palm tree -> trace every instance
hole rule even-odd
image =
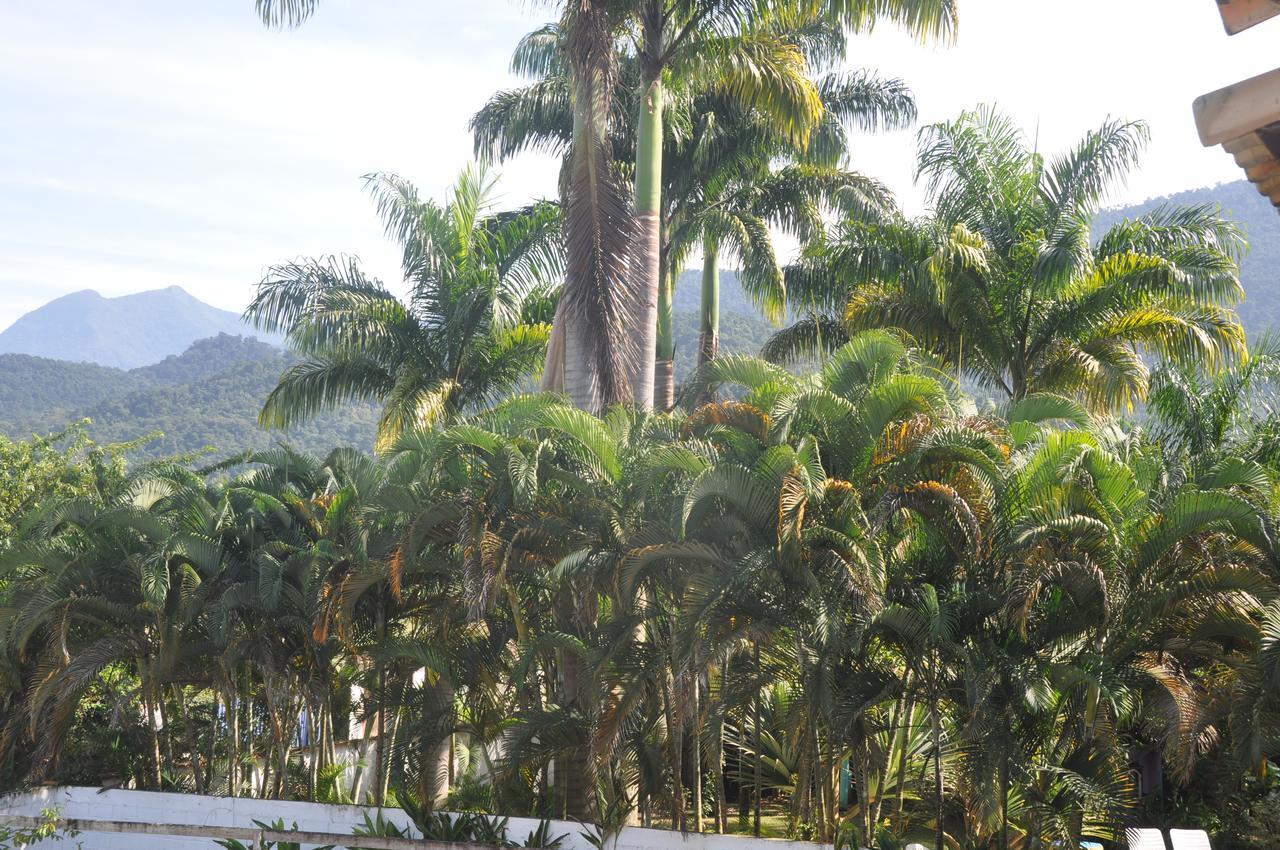
[[[717,90],[733,95],[803,147],[824,113],[821,94],[806,73],[805,55],[790,33],[798,27],[825,23],[857,29],[870,27],[878,19],[897,21],[920,36],[947,35],[955,25],[955,5],[949,1],[893,0],[887,3],[828,4],[778,3],[763,9],[734,0],[640,0],[635,5],[636,30],[635,53],[639,70],[638,115],[636,124],[635,209],[642,234],[636,321],[641,330],[639,364],[633,386],[643,405],[649,403],[657,351],[657,307],[662,278],[662,205],[665,87],[686,85],[695,90]]]
[[[769,355],[783,360],[837,344],[848,333],[871,327],[899,327],[954,368],[1001,396],[1017,400],[1043,391],[1079,397],[1096,409],[1124,408],[1147,395],[1149,376],[1143,353],[1179,362],[1201,361],[1212,369],[1244,353],[1244,333],[1230,307],[1241,296],[1237,262],[1244,243],[1235,227],[1210,208],[1159,208],[1133,221],[1123,222],[1092,242],[1089,224],[1101,200],[1135,162],[1148,133],[1143,124],[1109,121],[1067,154],[1047,164],[1004,116],[985,108],[921,131],[918,172],[933,206],[932,216],[915,222],[899,217],[874,226],[858,223],[848,226],[825,254],[794,269],[787,280],[794,304],[811,315],[770,342]]]
[[[887,197],[877,184],[842,168],[849,149],[845,128],[851,125],[867,130],[908,126],[915,118],[915,101],[902,81],[880,78],[866,72],[828,74],[817,82],[825,109],[823,120],[806,149],[797,149],[784,138],[769,140],[740,110],[714,109],[716,143],[702,142],[696,134],[689,145],[691,162],[672,176],[683,184],[668,195],[694,199],[692,212],[671,217],[684,225],[673,229],[671,254],[678,257],[701,237],[703,258],[698,361],[699,366],[717,356],[719,328],[719,261],[726,250],[740,259],[743,286],[774,318],[781,315],[785,290],[774,252],[763,238],[776,228],[798,240],[803,248],[825,237],[823,212],[833,207],[845,217],[862,217],[867,211],[887,208]],[[799,162],[778,171],[773,164],[782,158]]]
[[[701,246],[703,257],[698,365],[716,357],[719,331],[719,262],[723,253],[738,258],[742,287],[773,321],[780,320],[785,302],[785,289],[772,238],[775,230],[796,239],[804,246],[824,238],[826,212],[837,211],[841,217],[858,218],[889,209],[888,193],[876,182],[842,167],[847,152],[846,125],[868,128],[903,126],[914,119],[914,102],[903,83],[864,73],[828,74],[817,82],[825,108],[823,122],[815,129],[810,147],[802,147],[735,101],[715,94],[699,96],[691,105],[692,130],[685,136],[673,136],[664,157],[666,175],[662,288],[659,299],[657,404],[667,410],[674,404],[672,313],[674,285],[691,252]],[[828,32],[826,40],[843,47],[844,39]]]
[[[444,205],[420,198],[412,184],[391,174],[370,175],[366,180],[389,234],[401,245],[404,272],[410,288],[407,301],[401,301],[379,281],[367,277],[354,259],[333,257],[298,261],[271,268],[245,314],[258,328],[286,332],[291,347],[307,358],[287,371],[264,404],[261,422],[284,428],[319,411],[352,400],[373,400],[384,404],[378,431],[379,446],[389,446],[404,429],[446,420],[469,408],[495,402],[535,369],[545,350],[550,318],[539,295],[559,277],[562,266],[559,209],[544,202],[519,211],[495,213],[492,209],[493,182],[484,166],[464,170]]]

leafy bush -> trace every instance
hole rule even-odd
[[[385,818],[383,813],[380,809],[372,819],[367,811],[362,813],[363,823],[355,827],[353,834],[358,837],[409,838],[414,838],[412,827],[401,826]],[[351,846],[348,850],[366,850],[366,848]]]
[[[270,824],[255,819],[253,823],[262,830],[285,831],[298,831],[297,822],[293,823],[292,827],[287,829],[282,819],[278,819]],[[222,839],[214,842],[227,850],[258,850],[259,845],[247,845],[235,839]],[[261,850],[300,850],[301,846],[298,842],[281,842],[267,841],[260,844]],[[332,844],[317,848],[315,850],[336,850]]]

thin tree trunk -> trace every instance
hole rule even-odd
[[[1007,748],[1002,745],[1002,751],[1001,764],[999,773],[1001,818],[1001,847],[1005,850],[1009,849],[1009,819],[1008,815],[1009,787],[1009,761]]]
[[[321,756],[321,725],[320,714],[317,701],[309,698],[306,702],[307,708],[307,741],[306,752],[309,758],[308,763],[308,785],[309,795],[312,800],[316,798],[319,779]]]
[[[676,676],[669,670],[662,677],[661,696],[661,706],[667,730],[666,751],[667,765],[672,774],[672,788],[670,813],[670,825],[672,830],[680,830],[683,811],[683,794],[680,775],[682,763],[680,738],[674,693]]]
[[[936,687],[931,689],[931,716],[932,740],[934,751],[934,788],[936,808],[935,850],[944,850],[945,846],[944,813],[944,785],[941,761],[941,722]]]
[[[177,766],[174,753],[172,729],[168,717],[167,703],[161,685],[155,685],[155,702],[159,712],[161,733],[164,755],[170,770],[173,774],[173,778],[177,780]]]
[[[699,339],[698,366],[699,370],[718,356],[720,313],[720,292],[718,262],[718,247],[711,241],[707,239],[704,249],[701,283],[700,324]],[[699,403],[707,403],[714,400],[714,394],[708,387],[699,398]]]
[[[890,777],[896,748],[905,749],[905,738],[903,731],[906,727],[905,713],[906,703],[906,693],[905,688],[895,702],[884,759],[883,768],[879,788],[871,814],[871,823],[878,823]]]
[[[160,738],[156,720],[156,713],[152,695],[153,686],[148,682],[143,688],[143,708],[146,715],[149,734],[152,765],[152,774],[151,779],[155,790],[160,790],[162,785],[162,763]]]
[[[440,731],[448,730],[448,734],[429,744],[428,751],[424,753],[422,774],[425,781],[422,799],[434,806],[441,806],[448,795],[452,784],[452,705],[454,697],[454,688],[442,675],[426,692],[426,711],[428,717],[438,718]]]
[[[570,819],[584,821],[590,816],[588,795],[590,783],[590,759],[586,745],[576,748],[565,757],[562,772],[557,764],[557,785],[563,772],[565,816]],[[581,660],[571,651],[562,652],[562,668],[563,704],[578,707],[581,672]]]
[[[203,795],[205,791],[204,779],[200,763],[200,757],[195,734],[187,709],[185,695],[181,686],[174,684],[172,688],[183,729],[184,738],[190,754],[192,775],[195,789],[197,794]]]
[[[383,782],[385,771],[385,736],[386,732],[384,691],[385,687],[385,666],[380,659],[378,666],[377,677],[379,693],[378,698],[376,720],[376,740],[374,748],[375,765],[374,784],[374,804],[380,809],[383,804]]]
[[[693,718],[692,753],[694,828],[696,832],[700,833],[704,831],[703,810],[703,793],[701,733],[702,725],[701,700],[700,696],[701,674],[696,674],[693,679],[692,702],[692,714]]]
[[[761,825],[762,785],[761,740],[761,702],[762,698],[760,650],[758,640],[753,643],[753,650],[754,672],[756,680],[756,690],[754,706],[753,726],[754,748],[755,752],[754,763],[753,788],[753,833],[754,837],[760,837]]]
[[[637,343],[636,360],[631,369],[632,398],[637,407],[649,408],[654,398],[657,343],[658,301],[661,273],[661,205],[663,110],[664,95],[660,69],[651,69],[641,98],[637,127],[637,152],[634,201],[639,236],[633,311],[633,329]],[[660,48],[662,33],[650,31],[661,25],[647,19],[645,38],[650,45]]]
[[[896,822],[901,833],[903,826],[902,822],[905,803],[905,792],[908,762],[909,726],[904,725],[901,735],[902,743],[899,754],[899,761],[897,781]],[[907,703],[905,720],[908,725],[914,718],[915,702],[914,698],[910,698]]]
[[[715,731],[715,767],[713,783],[716,809],[715,816],[717,834],[724,834],[728,831],[727,816],[727,791],[725,786],[724,731],[723,715],[716,720]]]
[[[380,789],[381,797],[385,801],[390,789],[390,776],[392,764],[391,760],[396,750],[396,742],[401,726],[401,712],[397,709],[392,711],[387,727],[386,735],[385,750],[382,750],[383,744],[380,739],[379,745],[384,767],[381,779],[382,784]]]
[[[675,281],[674,270],[666,269],[661,273],[658,297],[656,340],[656,355],[654,404],[655,408],[664,411],[672,410],[675,405],[675,388],[674,367],[675,345],[673,322],[673,305]]]
[[[218,708],[223,698],[220,687],[212,687],[213,704],[208,732],[208,756],[205,763],[205,788],[212,792],[214,785],[215,772],[217,760],[217,747],[219,727],[219,717]]]
[[[227,713],[230,732],[229,751],[228,784],[228,795],[234,798],[239,796],[240,782],[240,725],[238,691],[233,682],[231,690],[227,698]]]

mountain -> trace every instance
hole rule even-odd
[[[152,364],[168,356],[181,354],[196,340],[224,334],[239,335],[253,332],[237,314],[207,305],[176,285],[163,289],[110,298],[88,289],[60,297],[25,315],[0,334],[0,353],[24,354],[56,360],[91,363],[121,369],[131,369]]]
[[[212,457],[222,457],[249,448],[264,448],[279,440],[321,454],[338,445],[371,449],[378,411],[373,405],[353,405],[321,416],[285,432],[266,431],[257,425],[257,413],[282,372],[297,361],[293,354],[250,338],[225,334],[196,341],[184,352],[151,365],[128,370],[14,354],[0,354],[0,433],[15,439],[59,430],[81,419],[91,419],[90,434],[100,443],[133,441],[159,432],[136,453],[142,456],[155,457],[211,450]]]
[[[1251,338],[1280,327],[1280,216],[1267,199],[1260,195],[1252,185],[1244,180],[1151,199],[1139,204],[1103,211],[1094,221],[1094,234],[1099,234],[1121,219],[1134,217],[1150,211],[1163,204],[1178,205],[1220,205],[1224,213],[1241,227],[1249,242],[1249,249],[1241,265],[1241,279],[1246,299],[1236,308]]]

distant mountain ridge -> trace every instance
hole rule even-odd
[[[57,360],[88,363],[129,370],[154,363],[184,352],[197,340],[224,334],[265,336],[256,332],[235,313],[206,304],[176,285],[163,289],[110,298],[90,289],[64,295],[22,316],[0,334],[0,354],[22,354]]]

